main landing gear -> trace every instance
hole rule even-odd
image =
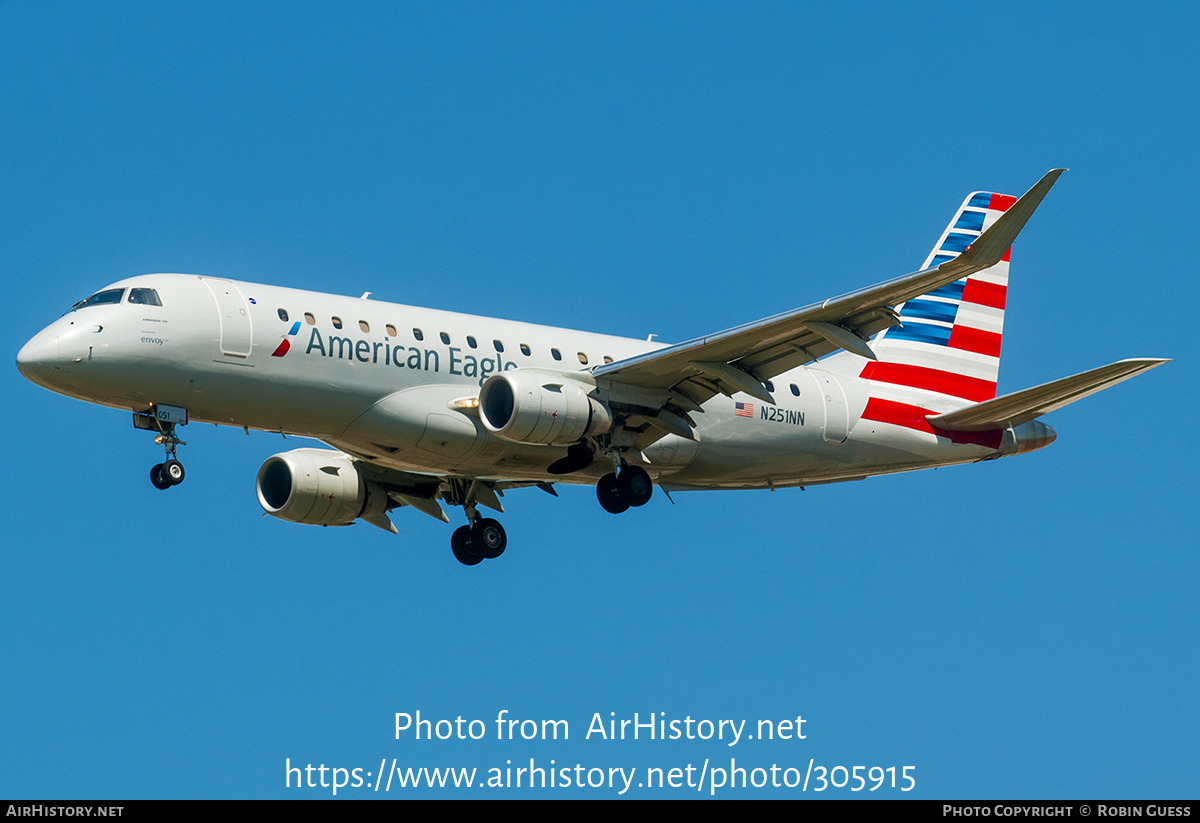
[[[610,513],[619,514],[630,508],[645,505],[651,498],[653,491],[653,484],[647,472],[639,466],[627,465],[622,467],[618,473],[610,473],[601,478],[596,487],[598,500],[603,508]]]
[[[468,520],[468,525],[461,526],[452,533],[451,548],[455,557],[460,563],[470,566],[476,565],[486,559],[495,559],[503,554],[507,545],[507,536],[499,521],[479,516],[475,502],[481,498],[489,507],[503,511],[491,487],[478,481],[455,480],[450,482],[445,498],[451,505],[462,505]]]
[[[452,534],[451,541],[452,552],[459,563],[470,566],[475,565],[486,559],[495,559],[502,555],[506,548],[507,542],[506,533],[499,522],[490,518],[477,518],[473,524],[461,526]]]

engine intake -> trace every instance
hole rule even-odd
[[[292,522],[325,526],[350,524],[358,517],[378,515],[386,512],[388,497],[383,488],[364,479],[347,455],[336,451],[306,448],[274,455],[265,461],[258,472],[256,486],[258,500],[267,514]]]
[[[612,427],[612,414],[607,405],[589,395],[590,387],[561,373],[528,369],[515,369],[494,375],[483,384],[480,393],[480,409],[482,422],[489,431],[503,438],[517,442],[550,445],[569,445],[588,435],[604,433]]]

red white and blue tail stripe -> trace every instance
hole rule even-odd
[[[871,345],[879,360],[866,365],[859,376],[869,380],[942,394],[951,397],[974,402],[995,398],[1008,279],[1009,257],[1007,251],[1000,263],[904,303],[898,308],[902,324],[884,331]],[[1017,200],[1012,196],[979,191],[968,196],[921,268],[933,268],[960,255]]]

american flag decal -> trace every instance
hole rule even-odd
[[[750,403],[735,402],[735,408],[734,415],[741,417],[752,418],[754,411],[754,405]]]

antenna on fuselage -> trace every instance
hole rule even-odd
[[[368,291],[364,292],[360,299],[368,299],[372,292]]]

